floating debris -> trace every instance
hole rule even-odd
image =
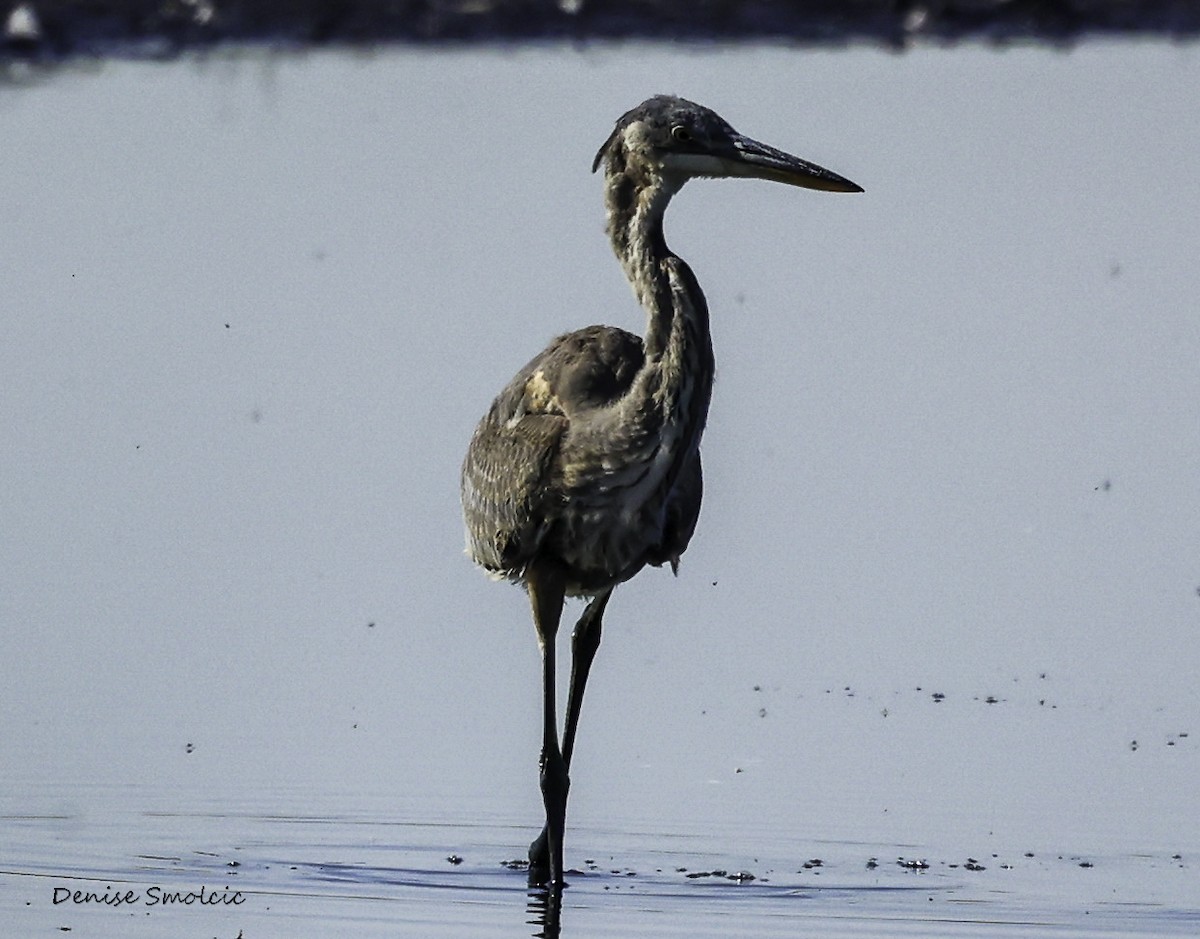
[[[723,869],[716,869],[709,871],[697,871],[684,874],[689,879],[709,878],[708,877],[724,879],[739,883],[743,883],[757,880],[757,876],[747,871],[729,872]]]

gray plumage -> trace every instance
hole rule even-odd
[[[664,365],[647,370],[642,340],[625,330],[597,325],[558,337],[510,382],[477,428],[463,471],[463,504],[468,527],[468,553],[491,574],[520,582],[530,564],[539,557],[559,562],[568,573],[568,595],[592,595],[630,578],[646,564],[677,563],[691,536],[699,512],[701,479],[698,447],[711,389],[712,356],[705,329],[700,350],[685,350],[698,375],[686,396],[679,393],[682,383],[663,373]],[[630,393],[639,374],[647,388]]]
[[[541,766],[548,827],[531,848],[531,880],[562,884],[562,830],[570,759],[583,686],[599,638],[601,616],[612,589],[648,565],[677,565],[695,530],[702,497],[700,444],[708,413],[714,370],[707,303],[691,270],[666,244],[661,220],[670,199],[690,177],[749,176],[831,191],[862,191],[840,176],[740,135],[711,110],[680,98],[658,95],[623,115],[597,154],[593,170],[603,165],[609,237],[616,255],[647,315],[644,339],[616,327],[593,326],[557,337],[521,370],[494,401],[474,433],[462,469],[461,492],[469,556],[491,574],[527,586],[544,658],[545,723]],[[594,597],[575,630],[575,665],[562,747],[558,743],[553,691],[554,640],[564,594]]]

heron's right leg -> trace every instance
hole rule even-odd
[[[569,769],[572,756],[577,726],[585,687],[593,659],[600,644],[603,614],[612,592],[611,588],[597,596],[587,605],[572,634],[572,669],[562,748],[563,758]]]
[[[542,568],[534,568],[527,575],[526,582],[542,657],[543,711],[543,740],[540,761],[540,783],[546,815],[547,850],[538,858],[531,847],[530,881],[547,880],[553,887],[563,884],[563,841],[566,805],[569,782],[567,765],[559,746],[557,730],[555,680],[555,643],[564,600],[565,586],[560,572]]]
[[[600,643],[603,614],[612,591],[609,589],[596,597],[588,604],[576,625],[572,635],[572,668],[563,740],[561,751],[565,767],[569,770],[584,690],[592,662]],[[549,834],[548,826],[530,846],[531,865],[546,867],[549,850]]]

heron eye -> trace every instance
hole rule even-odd
[[[671,133],[672,138],[675,142],[682,143],[688,143],[693,139],[692,135],[683,125],[677,125],[672,128]]]

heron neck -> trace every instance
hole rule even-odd
[[[667,179],[633,180],[621,173],[611,173],[607,181],[608,229],[614,250],[648,319],[644,339],[645,362],[635,386],[664,410],[669,417],[696,428],[696,441],[706,419],[714,369],[708,311],[705,299],[689,267],[668,248],[663,233],[663,215],[671,198],[683,183]]]

